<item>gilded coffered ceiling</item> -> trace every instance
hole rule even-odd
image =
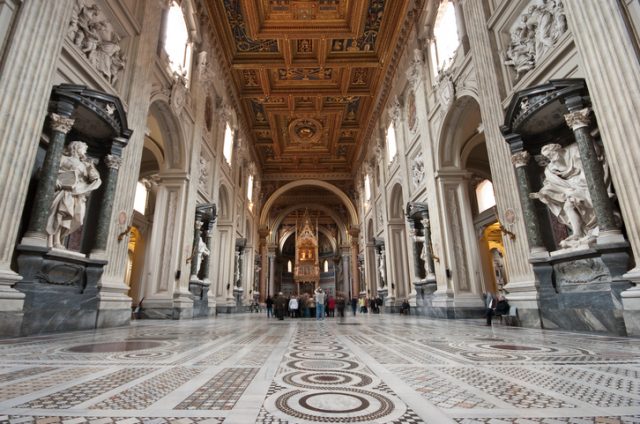
[[[207,4],[217,37],[221,43],[241,105],[239,109],[244,113],[266,179],[294,179],[303,174],[312,174],[333,179],[350,179],[358,148],[364,141],[366,130],[381,92],[386,73],[408,12],[409,0],[209,0]]]

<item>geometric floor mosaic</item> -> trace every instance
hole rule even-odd
[[[481,320],[451,321],[383,314],[340,318],[274,320],[251,314],[240,314],[193,321],[135,321],[129,327],[3,340],[0,344],[0,423],[49,424],[255,424],[381,423],[396,424],[432,423],[533,424],[640,423],[640,343],[638,339],[508,327],[498,324],[487,328]]]

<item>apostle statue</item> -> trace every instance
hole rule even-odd
[[[87,144],[81,141],[71,141],[67,147],[61,158],[56,184],[56,190],[47,223],[46,230],[49,236],[49,246],[64,249],[63,242],[65,237],[79,229],[83,225],[86,209],[86,201],[90,193],[101,185],[100,176],[92,160],[86,156]]]
[[[203,256],[208,256],[210,255],[210,251],[207,246],[205,242],[203,241],[202,237],[199,237],[197,249],[196,254],[196,266],[197,274],[199,274],[202,262]]]
[[[563,148],[560,144],[549,144],[544,146],[541,151],[542,155],[549,160],[544,172],[545,177],[542,188],[536,193],[530,193],[529,198],[537,199],[546,204],[550,211],[557,217],[559,221],[571,230],[571,235],[560,242],[560,246],[564,248],[577,247],[581,245],[587,245],[597,237],[598,228],[594,209],[576,143]]]

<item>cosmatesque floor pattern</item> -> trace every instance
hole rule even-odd
[[[193,321],[136,321],[124,328],[0,340],[0,423],[131,424],[180,424],[203,423],[248,424],[387,423],[391,424],[440,423],[538,424],[640,423],[640,339],[538,330],[502,326],[485,327],[482,321],[449,321],[384,314],[317,320],[299,319],[280,321],[253,314],[240,314]]]

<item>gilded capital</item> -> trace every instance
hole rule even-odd
[[[522,151],[512,155],[512,162],[515,166],[517,168],[526,166],[529,161],[530,157],[529,153],[526,151]]]
[[[121,157],[108,154],[109,155],[106,155],[104,159],[104,163],[106,164],[109,169],[113,169],[118,170],[122,162],[122,158]]]
[[[74,124],[75,120],[55,113],[50,113],[51,126],[54,131],[60,132],[66,134],[70,131]]]
[[[584,108],[584,109],[564,115],[567,125],[574,131],[580,128],[589,126],[590,120],[589,118],[590,110],[589,108]]]

